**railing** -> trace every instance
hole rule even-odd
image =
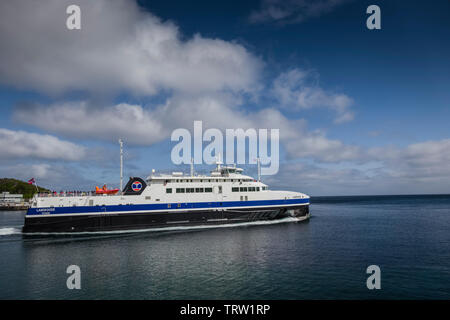
[[[94,196],[103,196],[120,195],[120,193],[112,194],[98,194],[94,191],[63,191],[63,192],[43,193],[39,193],[34,196],[46,198],[47,197],[73,197]]]

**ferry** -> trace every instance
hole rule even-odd
[[[35,195],[26,214],[23,229],[23,233],[64,233],[148,229],[169,227],[229,224],[278,219],[292,217],[299,221],[307,220],[310,216],[309,210],[310,196],[297,192],[270,190],[265,183],[243,174],[243,169],[234,165],[224,166],[219,162],[216,168],[207,175],[194,174],[192,168],[190,174],[175,172],[168,174],[156,174],[152,169],[152,174],[144,180],[138,177],[131,177],[121,192],[113,194],[109,193],[101,193],[62,195]]]

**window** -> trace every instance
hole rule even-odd
[[[255,191],[255,187],[250,187],[249,186],[248,191],[253,192]]]
[[[166,188],[166,193],[172,193],[172,188]]]
[[[183,188],[176,188],[176,193],[185,193],[185,189]]]
[[[218,189],[219,193],[222,193],[222,186],[219,186]]]
[[[200,193],[204,192],[204,189],[202,188],[195,188],[195,192]]]
[[[239,192],[239,188],[237,187],[232,187],[232,192]]]
[[[205,188],[205,192],[212,192],[212,188]]]
[[[186,188],[186,193],[194,193],[194,188]]]
[[[256,191],[260,191],[260,187],[256,187]]]
[[[247,192],[247,187],[241,187],[240,190],[240,192]]]

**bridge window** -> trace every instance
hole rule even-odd
[[[260,187],[256,187],[256,191],[260,191]]]
[[[172,193],[172,188],[166,188],[166,193]]]
[[[212,192],[212,188],[205,188],[205,192]]]
[[[239,188],[237,187],[232,187],[232,192],[239,192]]]
[[[240,190],[240,192],[247,192],[247,187],[241,187]]]
[[[183,188],[176,188],[176,193],[185,193],[185,189]]]

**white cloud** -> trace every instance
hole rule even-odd
[[[364,153],[359,146],[355,146],[347,145],[340,141],[327,138],[322,131],[306,132],[306,131],[300,134],[297,140],[292,140],[286,143],[286,148],[291,158],[311,158],[323,162],[359,161],[364,158]]]
[[[152,112],[147,110],[140,106],[122,103],[111,107],[103,108],[97,108],[90,106],[87,102],[79,101],[56,104],[46,107],[29,105],[20,107],[15,111],[14,118],[18,121],[33,125],[45,130],[72,138],[77,138],[89,140],[117,141],[120,138],[125,138],[130,144],[145,145],[149,145],[159,141],[168,134],[167,128],[163,127],[161,123],[153,117]]]
[[[74,161],[82,159],[85,154],[85,148],[67,141],[64,141],[54,136],[31,133],[23,131],[16,131],[0,128],[0,158],[4,159],[17,158],[29,158],[56,159]]]
[[[16,109],[14,115],[16,121],[36,126],[42,129],[71,138],[79,138],[89,140],[99,140],[116,142],[118,138],[122,138],[129,144],[146,146],[156,143],[168,138],[173,130],[177,128],[185,128],[192,131],[194,120],[203,120],[203,128],[233,129],[240,128],[246,129],[253,128],[279,129],[281,140],[291,158],[306,157],[327,162],[334,162],[351,160],[360,157],[359,148],[352,146],[348,146],[337,140],[329,140],[322,131],[309,132],[303,119],[289,119],[276,109],[270,108],[249,112],[242,108],[240,99],[234,96],[225,94],[216,94],[197,97],[175,96],[167,100],[165,104],[154,108],[146,108],[139,105],[119,104],[111,107],[101,108],[92,108],[85,102],[75,102],[51,105],[47,107],[41,106],[23,106]]]
[[[327,13],[339,6],[350,0],[262,0],[260,8],[251,13],[249,19],[251,23],[278,22],[284,24],[300,23],[312,17],[317,17]]]
[[[444,139],[442,140],[421,142],[412,144],[402,148],[392,146],[372,148],[368,150],[368,154],[372,159],[376,159],[384,162],[386,173],[394,177],[413,179],[450,179],[450,139]]]
[[[198,34],[190,38],[184,39],[175,24],[163,21],[140,8],[134,1],[116,0],[80,0],[75,3],[81,7],[81,30],[67,30],[65,21],[68,16],[65,9],[74,1],[66,0],[54,0],[32,1],[19,0],[0,2],[0,41],[2,45],[0,52],[0,83],[53,94],[61,94],[70,90],[78,90],[99,93],[117,93],[125,91],[143,95],[151,95],[164,90],[197,93],[220,90],[252,90],[258,77],[261,61],[246,50],[242,45],[217,39],[205,38]]]
[[[354,113],[349,109],[353,104],[353,99],[344,94],[326,91],[317,84],[317,77],[313,73],[296,68],[281,74],[274,80],[271,92],[273,96],[279,103],[280,107],[289,109],[300,110],[322,107],[330,108],[336,112],[335,123],[341,123],[350,121],[354,119]]]

